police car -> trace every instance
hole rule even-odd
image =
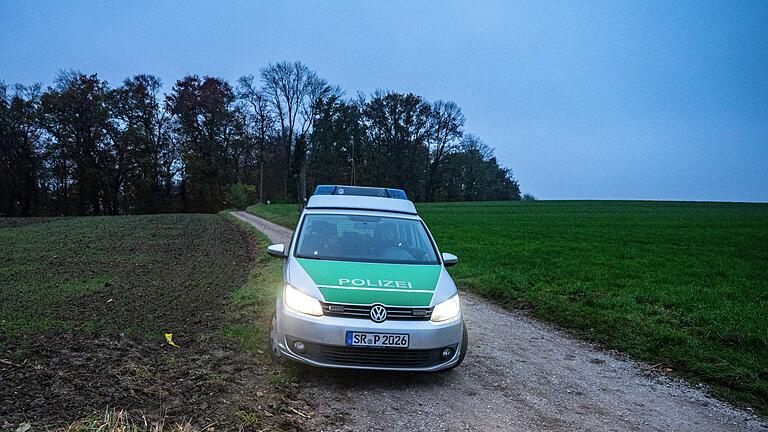
[[[398,189],[345,186],[318,186],[301,215],[290,245],[277,244],[269,246],[268,254],[287,260],[284,269],[284,285],[278,296],[270,330],[271,351],[274,356],[320,367],[422,371],[434,371],[454,368],[461,363],[467,353],[468,341],[457,289],[445,268],[457,264],[457,257],[448,253],[440,253],[429,231],[404,192]]]

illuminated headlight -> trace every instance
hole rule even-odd
[[[284,302],[286,306],[298,312],[314,316],[322,316],[323,314],[322,307],[319,301],[296,288],[286,283],[284,290]]]
[[[460,312],[460,305],[458,293],[449,299],[435,306],[435,307],[432,313],[431,320],[433,322],[440,322],[450,320],[457,317]]]

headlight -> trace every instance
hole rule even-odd
[[[319,301],[296,288],[286,283],[284,290],[284,296],[283,296],[285,305],[298,312],[315,316],[322,316],[323,314],[322,307]]]
[[[459,315],[460,311],[460,305],[458,293],[449,299],[435,306],[435,307],[432,313],[431,320],[433,322],[440,322],[449,320],[455,318]]]

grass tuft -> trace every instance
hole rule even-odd
[[[205,427],[201,429],[194,428],[190,422],[175,423],[169,426],[165,425],[164,419],[150,421],[144,416],[132,416],[128,412],[123,410],[107,409],[103,414],[91,416],[74,422],[62,429],[67,432],[188,432],[212,430],[211,427]]]

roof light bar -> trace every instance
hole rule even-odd
[[[400,189],[354,186],[328,185],[318,185],[315,190],[314,195],[336,195],[359,196],[364,196],[386,198],[408,200],[406,193]]]

